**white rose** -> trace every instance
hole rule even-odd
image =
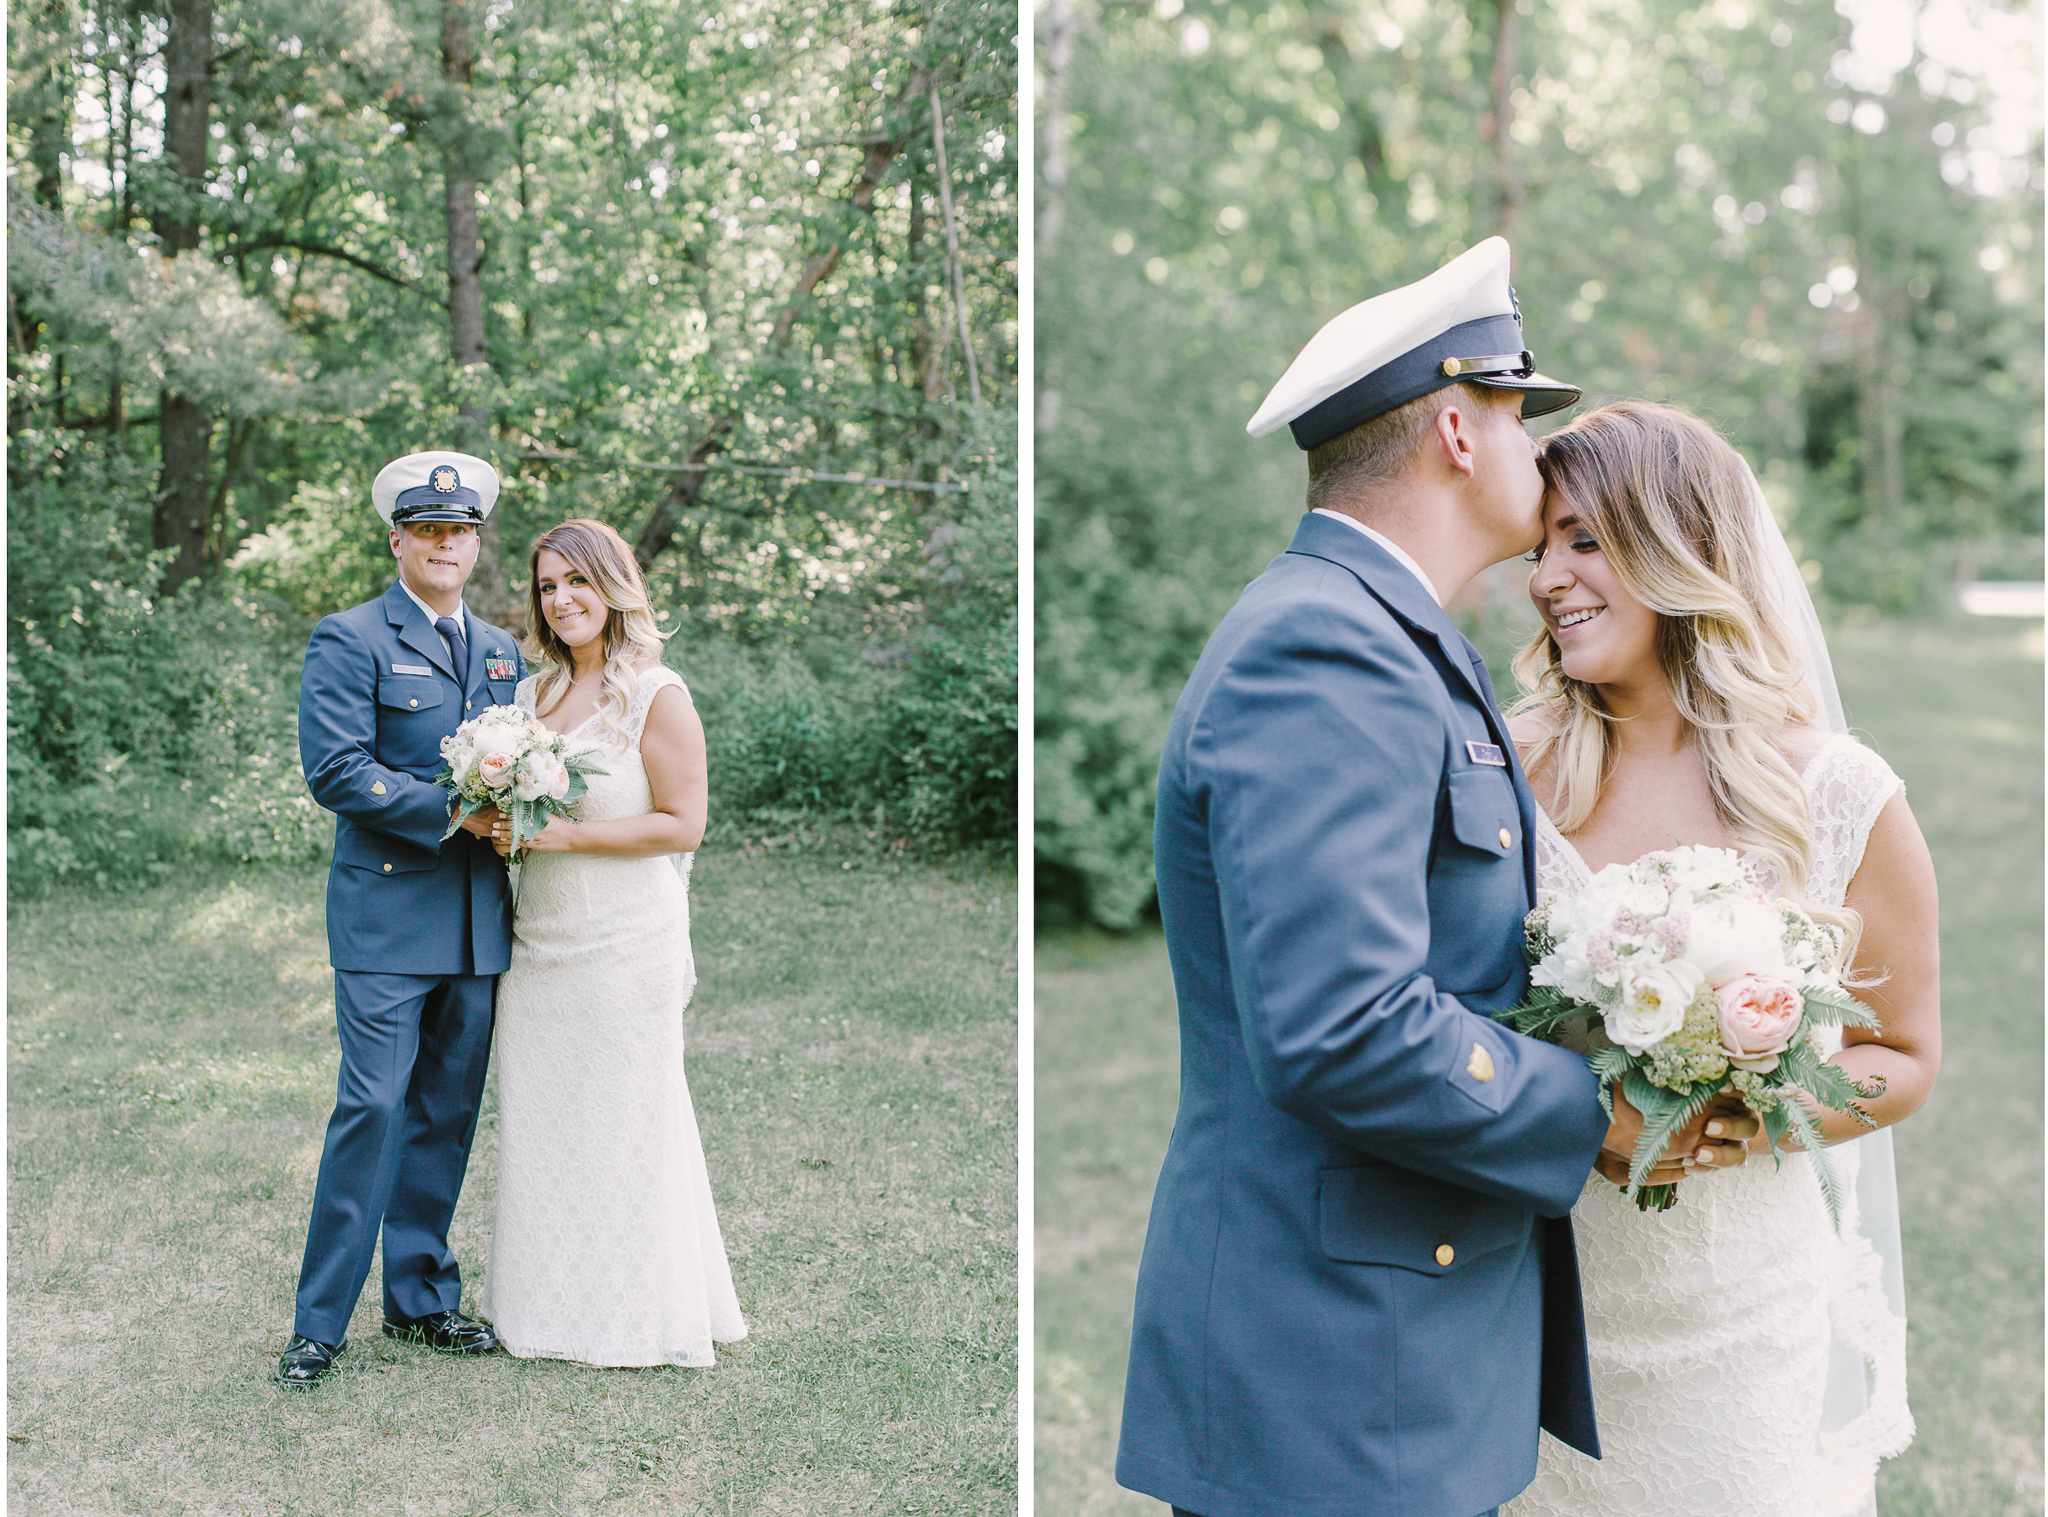
[[[1682,957],[1717,989],[1744,974],[1763,974],[1785,979],[1793,976],[1784,960],[1783,923],[1777,911],[1767,904],[1744,896],[1728,896],[1694,904]]]
[[[1697,969],[1682,961],[1650,964],[1631,963],[1623,975],[1620,997],[1604,1014],[1604,1025],[1609,1038],[1637,1055],[1680,1029],[1689,1005],[1703,981]]]
[[[1576,1000],[1592,1003],[1598,999],[1599,986],[1591,964],[1585,953],[1586,938],[1582,934],[1559,941],[1554,951],[1543,958],[1531,971],[1530,979],[1534,985],[1555,987]]]
[[[1631,879],[1625,888],[1617,893],[1612,907],[1617,914],[1626,911],[1645,918],[1654,919],[1664,914],[1668,907],[1670,896],[1668,889],[1660,880],[1651,877]]]
[[[520,801],[530,803],[549,793],[552,785],[552,776],[543,764],[530,764],[518,770],[513,783],[513,792]]]

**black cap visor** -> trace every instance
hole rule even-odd
[[[1524,420],[1549,414],[1577,403],[1584,396],[1581,388],[1559,382],[1535,373],[1526,376],[1508,375],[1472,375],[1460,376],[1468,382],[1492,388],[1518,391],[1524,395],[1522,415]]]
[[[442,523],[463,523],[481,526],[485,516],[478,506],[447,503],[445,500],[431,505],[405,506],[395,507],[390,518],[393,527],[419,523],[435,522]]]

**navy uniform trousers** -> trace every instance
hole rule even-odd
[[[510,961],[511,901],[504,866],[487,842],[461,830],[443,842],[450,796],[430,779],[442,766],[440,742],[489,705],[510,704],[522,665],[512,636],[471,616],[465,622],[467,662],[460,670],[426,614],[396,585],[382,598],[322,620],[308,645],[299,712],[302,765],[315,800],[338,816],[326,907],[341,1057],[335,1107],[327,1128],[296,1303],[294,1332],[324,1344],[342,1342],[382,1230],[385,1316],[413,1318],[460,1306],[461,1276],[447,1241],[477,1120],[492,1028],[495,978]]]

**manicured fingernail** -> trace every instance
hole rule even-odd
[[[1709,1148],[1701,1148],[1696,1155],[1698,1162],[1704,1165],[1712,1165],[1715,1161],[1714,1151]]]
[[[1721,1136],[1724,1130],[1722,1122],[1718,1119],[1709,1121],[1705,1126],[1704,1130],[1705,1136],[1714,1137]]]

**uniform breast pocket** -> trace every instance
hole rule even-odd
[[[515,700],[516,684],[509,682],[490,681],[488,685],[491,703],[502,706],[513,704]]]
[[[439,679],[395,675],[382,678],[378,684],[377,697],[379,706],[391,711],[426,711],[441,705],[444,693]]]
[[[1459,844],[1499,859],[1514,853],[1520,845],[1521,823],[1515,795],[1506,771],[1489,767],[1454,770],[1450,776],[1449,806],[1452,831]]]
[[[1507,985],[1521,967],[1521,923],[1529,907],[1521,850],[1526,846],[1514,791],[1506,770],[1489,767],[1454,770],[1448,778],[1446,837],[1440,833],[1430,872],[1431,943],[1427,967],[1442,989],[1456,995],[1485,997]]]

